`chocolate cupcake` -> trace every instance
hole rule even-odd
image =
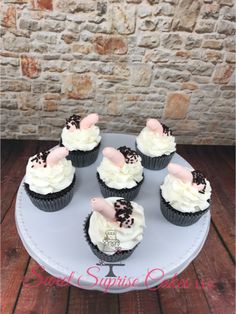
[[[111,197],[113,196],[122,197],[129,201],[134,199],[139,192],[142,184],[144,180],[143,168],[141,162],[141,157],[133,150],[125,146],[116,149],[108,147],[103,150],[103,159],[100,165],[97,169],[97,177],[102,195],[105,197]]]
[[[71,160],[74,167],[85,167],[90,165],[96,161],[99,151],[100,143],[101,139],[100,132],[99,128],[95,125],[98,121],[98,115],[94,113],[95,114],[90,114],[86,117],[82,119],[80,115],[73,115],[68,119],[66,120],[66,124],[62,131],[60,145],[65,147],[69,150],[69,154],[67,159]]]
[[[84,230],[86,239],[92,251],[100,260],[110,262],[115,262],[123,260],[130,256],[141,241],[143,237],[143,230],[145,226],[145,221],[143,209],[141,206],[136,203],[128,201],[122,198],[113,197],[111,198],[93,198],[91,201],[93,212],[85,219]]]
[[[165,178],[164,183],[160,187],[161,207],[161,211],[164,217],[170,222],[179,226],[188,226],[193,224],[199,220],[210,208],[211,191],[211,187],[209,182],[201,172],[197,170],[190,170],[177,164],[169,163],[168,168],[169,174]]]
[[[26,192],[33,204],[38,208],[44,211],[51,212],[57,211],[67,206],[71,201],[73,194],[73,188],[75,184],[75,168],[72,166],[71,161],[65,158],[69,153],[67,149],[63,147],[58,147],[50,151],[41,152],[34,156],[30,157],[27,165],[24,185]]]
[[[142,165],[146,168],[152,170],[160,170],[166,167],[172,158],[176,150],[175,138],[172,134],[172,132],[166,125],[162,124],[156,119],[148,119],[146,125],[146,126],[140,133],[137,137],[135,145],[136,145],[136,150],[142,158]]]

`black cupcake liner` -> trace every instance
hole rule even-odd
[[[192,212],[186,213],[184,213],[179,211],[175,209],[167,202],[165,200],[163,197],[161,191],[160,193],[160,201],[161,211],[164,217],[170,222],[178,226],[189,226],[197,222],[210,208],[210,203],[209,206],[205,210],[201,210],[197,212],[191,213]]]
[[[70,202],[73,196],[73,190],[75,183],[75,175],[72,182],[68,187],[63,190],[59,192],[46,194],[47,195],[39,194],[34,192],[29,189],[29,185],[26,183],[24,183],[25,190],[31,201],[37,208],[46,212],[54,212],[62,209],[67,206]]]
[[[129,188],[120,189],[116,189],[108,187],[100,177],[98,171],[97,173],[97,178],[99,185],[101,193],[102,194],[104,198],[111,197],[120,197],[124,198],[129,201],[132,201],[138,194],[140,190],[142,184],[144,180],[144,175],[143,173],[143,178],[140,182],[139,181],[135,187],[128,189]]]
[[[139,155],[141,156],[142,160],[142,164],[144,168],[152,170],[160,170],[164,168],[168,165],[172,158],[175,152],[175,151],[171,153],[168,155],[163,155],[159,157],[151,157],[144,154],[138,149],[137,144],[136,142],[135,144],[136,150]]]
[[[84,232],[85,238],[95,256],[97,256],[100,260],[108,262],[117,262],[128,258],[133,252],[138,245],[138,243],[133,249],[129,250],[125,250],[117,252],[112,255],[109,255],[104,253],[99,250],[97,246],[93,244],[88,233],[89,223],[91,215],[91,214],[85,219],[84,226]]]
[[[71,160],[73,166],[81,168],[81,167],[85,167],[89,166],[95,162],[98,156],[100,145],[102,143],[99,143],[95,148],[89,151],[84,151],[78,150],[70,151],[68,156],[66,158],[69,160]],[[65,146],[62,143],[61,139],[59,145],[61,146]]]

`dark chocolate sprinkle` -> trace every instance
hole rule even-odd
[[[120,222],[120,227],[124,226],[129,228],[133,225],[134,221],[134,218],[131,218],[131,216],[133,209],[131,202],[124,199],[119,199],[114,203],[114,207],[116,212],[115,217],[118,222]]]
[[[119,147],[118,150],[122,153],[125,158],[125,162],[129,164],[131,164],[135,163],[141,158],[139,158],[140,156],[136,153],[137,152],[125,146],[121,146],[123,147]]]
[[[194,170],[193,172],[192,170],[193,182],[194,183],[198,184],[196,185],[203,184],[204,186],[204,188],[200,191],[198,192],[204,194],[205,192],[206,186],[206,182],[204,174],[198,170]]]
[[[77,128],[75,129],[79,129],[80,125],[81,117],[82,116],[76,115],[75,114],[71,116],[67,119],[66,120],[66,128],[69,129],[70,129],[70,125],[73,125]]]
[[[172,132],[169,127],[168,128],[165,124],[161,123],[163,128],[163,133],[167,135],[167,136],[171,136],[172,134]]]
[[[29,161],[34,162],[41,164],[42,163],[43,163],[45,168],[46,166],[46,161],[47,157],[50,152],[51,151],[43,151],[45,152],[40,152],[34,157]],[[34,166],[35,165],[30,166],[33,168]]]

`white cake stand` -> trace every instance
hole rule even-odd
[[[146,225],[143,241],[129,258],[115,266],[99,265],[99,260],[93,254],[84,237],[83,230],[83,224],[85,219],[91,211],[90,204],[90,199],[95,196],[101,196],[96,177],[96,169],[101,161],[103,147],[108,146],[118,147],[124,145],[134,148],[135,137],[130,135],[116,134],[103,134],[101,147],[99,156],[95,164],[85,168],[80,168],[76,170],[77,179],[73,199],[67,207],[57,212],[49,213],[40,210],[35,207],[25,193],[22,180],[17,196],[15,216],[18,233],[28,253],[49,273],[58,278],[67,278],[70,284],[83,288],[103,291],[107,289],[103,286],[109,285],[108,292],[119,293],[135,290],[149,289],[183,271],[199,253],[206,239],[210,224],[210,213],[205,214],[197,223],[188,227],[178,227],[168,222],[162,215],[160,210],[159,187],[167,173],[166,169],[159,171],[145,170],[145,180],[138,196],[134,201],[142,205],[145,211]],[[176,153],[171,160],[184,166],[191,165]]]

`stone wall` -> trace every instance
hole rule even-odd
[[[124,1],[110,0],[2,0],[1,9],[1,64],[2,138],[19,138],[58,139],[66,117],[74,113],[86,114],[90,112],[98,112],[100,116],[100,127],[107,131],[137,133],[144,125],[147,117],[157,117],[170,126],[178,137],[178,143],[209,144],[234,144],[234,104],[235,22],[234,0],[128,0]]]

